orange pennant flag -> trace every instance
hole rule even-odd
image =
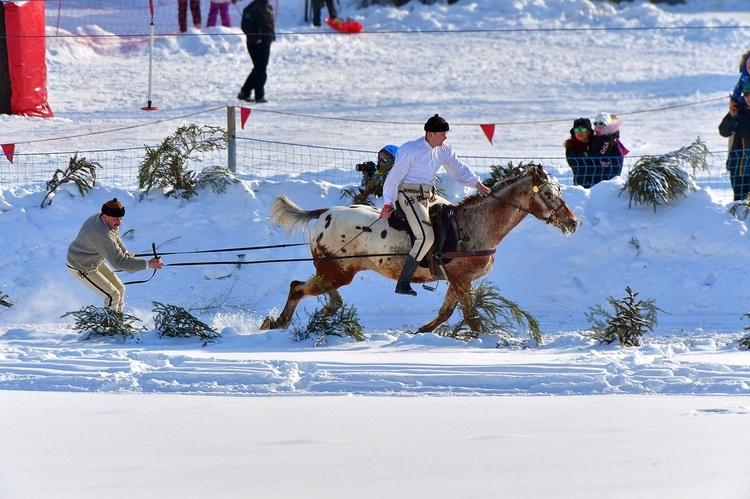
[[[251,109],[249,108],[242,107],[240,108],[241,120],[241,127],[244,131],[245,124],[248,118],[251,113]]]
[[[493,144],[493,138],[495,130],[495,125],[493,124],[480,124],[480,126],[486,136],[491,144]]]
[[[4,153],[6,157],[9,161],[11,163],[13,163],[13,157],[15,148],[15,144],[2,144],[1,146]]]

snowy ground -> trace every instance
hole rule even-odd
[[[525,220],[501,243],[489,282],[539,320],[545,341],[517,349],[497,348],[497,336],[484,336],[468,344],[437,336],[408,334],[437,313],[445,286],[411,299],[393,294],[393,283],[373,274],[362,274],[341,293],[364,322],[367,341],[332,340],[323,348],[292,340],[291,331],[259,331],[260,320],[284,305],[289,281],[311,276],[311,263],[167,267],[150,282],[129,287],[127,312],[140,318],[148,330],[130,341],[82,340],[63,314],[98,301],[71,278],[64,267],[65,251],[85,218],[114,196],[128,209],[122,229],[129,249],[145,253],[155,241],[164,252],[300,242],[266,219],[273,199],[284,192],[306,209],[341,204],[340,186],[321,182],[242,182],[220,196],[206,191],[190,202],[99,186],[83,198],[75,188],[64,188],[47,209],[38,208],[45,191],[0,188],[0,289],[15,305],[0,312],[0,498],[129,497],[304,497],[747,498],[747,485],[750,355],[736,347],[748,323],[750,252],[746,222],[735,219],[708,189],[662,208],[629,207],[619,179],[588,189],[565,187],[562,194],[584,225],[570,238],[535,220]],[[359,18],[370,33],[341,37],[303,24],[302,0],[281,2],[267,90],[268,105],[254,107],[246,137],[371,150],[418,137],[424,120],[437,111],[451,122],[450,141],[460,154],[558,157],[573,118],[606,110],[623,117],[623,140],[635,155],[661,153],[687,145],[699,135],[713,152],[726,149],[716,130],[737,77],[738,58],[747,48],[750,15],[745,0],[688,0],[687,6],[656,6],[640,0],[613,6],[602,2],[461,0],[453,5],[356,8],[343,1],[343,15]],[[88,150],[156,144],[186,122],[225,126],[222,112],[183,116],[231,103],[250,66],[238,28],[213,28],[181,36],[156,39],[154,113],[142,113],[146,92],[147,46],[120,48],[68,38],[48,39],[48,83],[53,120],[0,116],[0,143],[17,143],[20,152]],[[601,345],[583,338],[588,308],[623,296],[626,285],[664,310],[656,330],[639,349]],[[162,339],[153,331],[153,300],[188,308],[223,334],[217,343]],[[305,247],[247,253],[246,260],[308,257]],[[494,146],[489,144],[477,124],[499,123]],[[320,305],[311,298],[300,305],[300,319]],[[317,119],[323,116],[366,120],[348,123]],[[195,258],[187,255],[164,257],[166,264]],[[450,196],[457,201],[466,193],[450,186]],[[176,12],[156,18],[175,23]]]

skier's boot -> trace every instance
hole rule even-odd
[[[395,290],[396,294],[402,294],[411,296],[415,296],[418,294],[410,287],[411,279],[418,266],[418,262],[413,256],[408,256],[405,264],[397,283]]]

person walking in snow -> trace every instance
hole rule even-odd
[[[217,18],[220,15],[223,27],[231,27],[231,17],[229,11],[229,3],[235,4],[238,0],[211,0],[206,27],[208,28],[216,26]]]
[[[334,2],[336,0],[311,0],[311,4],[313,16],[313,24],[316,28],[321,26],[321,12],[324,5],[326,6],[329,14],[329,18],[334,19],[338,17],[336,8]]]
[[[200,0],[182,0],[178,0],[178,19],[179,29],[181,33],[185,33],[187,30],[187,15],[188,1],[189,3],[194,27],[197,29],[201,29],[201,19]]]
[[[738,103],[734,99],[730,99],[729,111],[722,120],[719,126],[719,132],[722,137],[728,138],[732,136],[732,141],[725,168],[729,171],[731,185],[734,193],[734,201],[744,200],[750,192],[750,82],[742,88],[742,101]]]
[[[389,218],[393,210],[392,206],[397,200],[415,237],[413,245],[397,283],[395,293],[413,296],[417,294],[410,286],[411,279],[420,261],[425,257],[434,241],[434,235],[429,216],[429,206],[437,201],[434,184],[436,171],[442,166],[453,180],[467,187],[475,187],[481,196],[489,195],[491,191],[467,165],[459,160],[452,146],[445,143],[449,126],[445,119],[436,114],[424,124],[425,136],[403,144],[398,150],[394,164],[387,176],[383,188],[384,205],[380,214],[380,218]]]
[[[246,46],[253,64],[252,70],[246,79],[236,99],[248,102],[266,103],[264,87],[267,79],[267,67],[270,57],[270,50],[271,44],[275,39],[275,26],[273,9],[270,5],[268,0],[253,0],[243,11],[241,28],[246,37]],[[251,94],[254,90],[256,98],[253,100]]]
[[[68,247],[66,264],[72,276],[104,299],[104,307],[122,313],[124,307],[125,285],[115,273],[113,269],[133,272],[150,268],[156,270],[163,268],[162,258],[156,257],[148,261],[135,256],[127,250],[119,234],[119,228],[126,209],[116,198],[103,204],[101,212],[88,218],[84,223],[75,239]]]

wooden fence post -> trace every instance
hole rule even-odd
[[[229,140],[228,139],[227,156],[227,167],[231,172],[236,173],[236,125],[235,106],[227,106],[227,133]]]

